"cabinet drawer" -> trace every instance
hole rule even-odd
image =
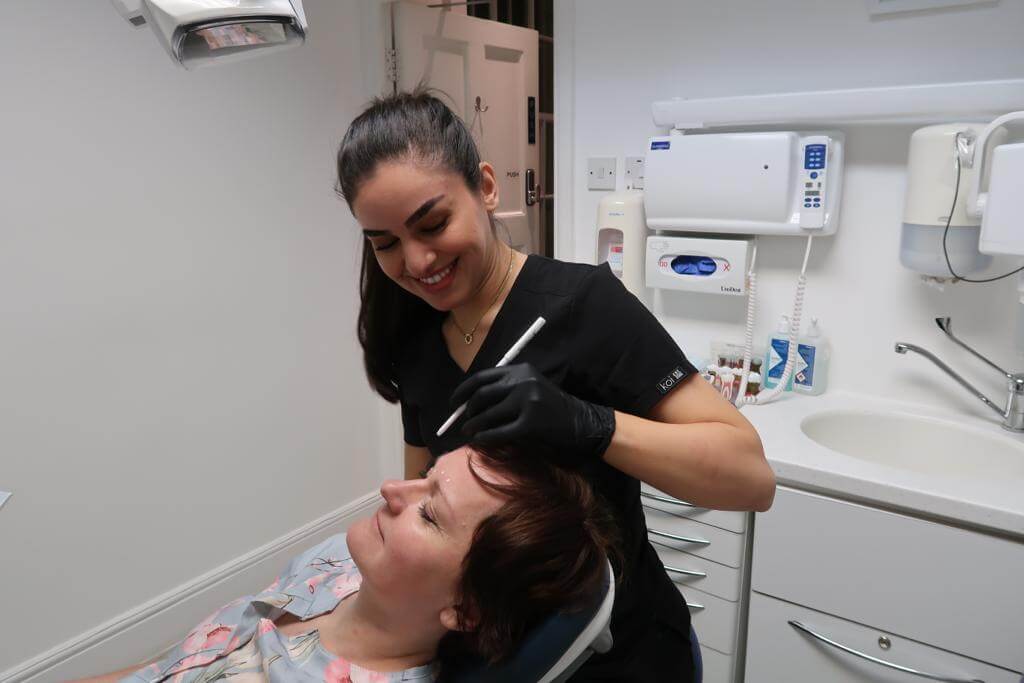
[[[878,625],[902,636],[1014,670],[1024,670],[1024,589],[1024,544],[851,503],[779,487],[772,510],[757,517],[754,543],[752,589],[861,623]]]
[[[742,561],[745,536],[688,519],[674,516],[657,510],[644,509],[648,532],[648,537],[656,549],[666,548],[683,551],[733,567],[739,567]]]
[[[686,552],[671,549],[655,545],[655,549],[666,568],[667,574],[680,588],[685,594],[689,586],[733,602],[738,601],[740,596],[740,570],[701,558]],[[683,572],[696,572],[705,576],[697,576]]]
[[[733,670],[733,664],[734,660],[732,656],[721,653],[701,643],[701,654],[703,666],[703,683],[734,683]]]
[[[831,683],[919,683],[930,680],[994,683],[1020,683],[1019,674],[988,665],[882,631],[753,592],[750,603],[745,682],[750,683],[778,683],[782,681],[819,681]],[[791,625],[791,620],[837,643],[880,660],[933,675],[931,679],[897,670],[826,644]],[[882,638],[888,639],[888,650],[879,645]]]
[[[746,512],[713,510],[694,506],[671,496],[642,482],[641,487],[641,501],[645,508],[659,509],[680,517],[688,518],[738,533],[743,533],[747,527],[747,520],[750,514]]]
[[[738,604],[692,589],[685,589],[681,591],[684,595],[691,615],[691,622],[697,634],[699,642],[726,654],[735,653]]]

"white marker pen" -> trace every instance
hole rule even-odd
[[[542,317],[538,317],[518,340],[498,362],[495,367],[502,367],[512,362],[530,340],[536,335],[547,321]],[[463,402],[442,425],[436,432],[436,436],[442,436],[464,412],[468,404]]]

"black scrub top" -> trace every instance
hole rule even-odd
[[[530,363],[568,394],[630,414],[645,416],[664,396],[697,370],[647,308],[621,284],[606,264],[599,266],[563,262],[536,255],[529,255],[468,370],[465,374],[450,356],[441,331],[441,318],[403,346],[397,369],[405,441],[412,446],[426,446],[434,458],[467,443],[458,420],[441,438],[434,435],[453,410],[449,403],[453,390],[472,373],[493,366],[540,315],[547,319],[544,327],[523,349],[513,363]],[[656,619],[688,636],[690,619],[685,603],[648,540],[639,494],[639,481],[598,459],[584,467],[584,474],[613,509],[622,540],[623,567],[612,616],[613,651],[590,659],[583,669],[621,662]]]

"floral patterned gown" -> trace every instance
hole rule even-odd
[[[123,679],[121,683],[205,683],[215,681],[229,681],[233,683],[290,683],[295,682],[366,683],[390,683],[400,681],[433,681],[437,674],[437,665],[426,665],[395,672],[374,672],[327,652],[320,644],[319,632],[315,630],[291,637],[283,635],[275,628],[274,620],[287,612],[304,621],[331,611],[344,599],[359,589],[361,576],[348,551],[344,534],[339,533],[293,559],[286,570],[266,589],[257,595],[244,597],[226,605],[202,622],[160,660]]]

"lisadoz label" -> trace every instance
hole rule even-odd
[[[657,383],[657,389],[662,395],[666,394],[679,382],[686,376],[682,368],[678,366],[669,373],[669,374]]]

